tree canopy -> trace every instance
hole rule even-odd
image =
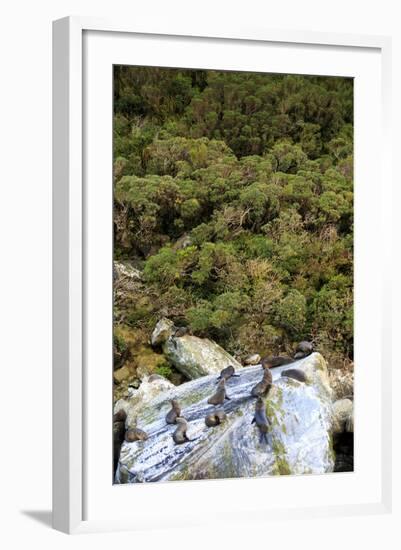
[[[116,321],[149,332],[161,314],[190,327],[195,334],[212,337],[231,352],[239,355],[252,352],[269,353],[292,350],[296,341],[310,337],[327,357],[338,364],[353,358],[353,80],[346,78],[116,66],[114,77],[114,211],[115,259],[132,261],[143,270],[145,285],[141,295],[115,308]]]

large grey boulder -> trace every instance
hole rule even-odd
[[[236,370],[242,368],[242,365],[220,346],[212,340],[201,338],[191,335],[186,335],[179,337],[172,336],[165,341],[163,345],[163,352],[166,357],[173,366],[189,379],[195,379],[207,375],[220,373],[222,369],[230,365],[234,366]]]
[[[142,405],[136,412],[139,427],[148,433],[149,440],[122,444],[119,463],[116,473],[116,483],[130,483],[175,480],[244,477],[332,472],[334,467],[334,453],[332,447],[332,392],[329,384],[326,363],[320,354],[314,353],[306,358],[296,362],[292,366],[303,370],[307,379],[305,383],[280,375],[289,366],[279,367],[272,370],[274,385],[266,400],[266,412],[272,423],[267,443],[260,441],[258,428],[252,423],[255,407],[255,399],[250,396],[250,390],[262,377],[262,369],[259,365],[243,368],[238,378],[231,378],[227,383],[227,393],[231,399],[225,402],[226,421],[217,427],[209,428],[205,426],[205,416],[215,408],[206,402],[216,387],[216,375],[205,376],[159,393]],[[178,400],[182,407],[182,414],[189,422],[188,437],[193,440],[177,446],[171,438],[176,426],[166,425],[165,418],[173,398]]]

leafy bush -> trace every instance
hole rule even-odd
[[[312,337],[330,357],[340,357],[341,361],[352,360],[353,300],[353,79],[115,66],[114,139],[114,213],[115,257],[135,262],[143,271],[144,285],[137,290],[131,302],[119,304],[115,314],[119,322],[150,331],[157,315],[166,315],[178,323],[189,325],[195,334],[212,337],[233,353],[292,351],[295,340]]]

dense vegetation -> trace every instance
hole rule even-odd
[[[353,159],[353,84],[351,79],[340,78],[132,67],[117,66],[114,72],[114,210],[115,260],[128,260],[143,271],[144,284],[131,296],[115,304],[115,322],[127,329],[135,329],[147,339],[157,319],[164,314],[180,325],[188,325],[196,335],[212,337],[230,352],[241,355],[251,352],[268,353],[291,351],[296,341],[312,338],[333,365],[340,366],[352,360],[353,346]]]

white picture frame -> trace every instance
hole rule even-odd
[[[109,141],[88,144],[88,134],[93,135],[91,121],[98,112],[97,128],[101,136],[111,131],[111,112],[101,117],[101,109],[107,100],[110,88],[99,86],[97,97],[88,104],[85,88],[91,78],[105,78],[106,72],[92,73],[90,69],[107,62],[130,63],[130,49],[123,45],[119,49],[124,53],[112,60],[113,43],[134,39],[146,41],[149,56],[143,64],[162,65],[160,41],[168,47],[197,44],[202,46],[203,66],[213,68],[212,49],[233,48],[240,58],[241,47],[266,46],[302,51],[306,60],[309,51],[334,60],[341,54],[345,59],[362,51],[374,55],[363,70],[377,74],[372,111],[379,133],[381,156],[375,168],[375,175],[380,181],[381,205],[378,214],[381,224],[374,235],[369,235],[379,249],[383,267],[389,266],[389,251],[381,238],[390,232],[389,222],[385,214],[391,203],[389,144],[390,106],[390,65],[391,43],[388,37],[361,36],[268,30],[190,29],[170,24],[149,28],[121,21],[105,21],[91,18],[69,17],[54,22],[53,43],[53,382],[53,526],[67,533],[107,530],[151,528],[152,522],[149,512],[156,500],[163,505],[175,498],[185,501],[195,492],[201,507],[213,492],[218,493],[224,483],[224,490],[233,493],[240,487],[243,494],[254,496],[256,480],[189,482],[141,486],[141,510],[135,509],[134,518],[113,516],[111,511],[118,499],[132,500],[132,487],[112,487],[110,473],[106,468],[104,481],[97,469],[104,468],[102,461],[95,465],[87,456],[108,454],[108,448],[95,447],[102,436],[111,440],[110,402],[103,402],[107,391],[107,378],[103,376],[98,388],[91,386],[91,342],[95,336],[87,318],[93,318],[93,295],[102,296],[104,289],[110,287],[111,267],[97,285],[87,274],[92,265],[107,266],[111,256],[97,255],[91,223],[104,223],[97,216],[111,208],[111,176]],[[264,514],[267,508],[271,517],[289,518],[311,517],[315,515],[342,516],[356,514],[391,514],[391,434],[387,428],[391,423],[391,364],[388,319],[382,311],[390,302],[389,287],[385,278],[386,269],[371,272],[375,296],[367,305],[363,299],[369,292],[369,285],[361,280],[355,297],[361,305],[360,320],[371,310],[378,315],[377,323],[363,334],[371,342],[376,329],[381,335],[369,357],[361,345],[359,357],[368,365],[380,364],[378,385],[357,377],[357,383],[371,392],[380,389],[376,430],[382,439],[376,459],[371,465],[378,477],[373,493],[362,494],[368,468],[346,500],[326,500],[319,506],[316,500],[290,507],[276,501],[265,509],[262,504],[238,509],[233,505],[219,521],[264,521]],[[92,175],[85,161],[96,153],[101,158],[106,159],[99,177],[109,178],[110,188],[97,199],[96,212],[91,209],[93,194],[83,183]],[[372,212],[377,202],[367,191],[356,195],[356,208],[361,214],[359,237],[362,244],[369,229],[362,210]],[[281,482],[280,492],[290,491],[296,486],[303,492],[305,480],[290,479],[264,480],[276,485]],[[195,506],[186,510],[185,525],[203,523]],[[111,242],[111,228],[105,223],[100,229],[107,249]],[[160,526],[178,525],[182,522],[167,514]],[[95,313],[105,320],[110,303],[106,302]],[[108,479],[113,495],[98,488]],[[351,484],[351,478],[336,474],[336,481]],[[111,362],[105,347],[97,359]],[[93,410],[99,418],[107,419],[98,427],[93,421]],[[93,502],[100,503],[96,514],[87,514]],[[309,478],[317,493],[323,481]],[[108,319],[102,327],[95,327],[102,341],[102,329],[107,332]],[[360,148],[370,151],[367,136]],[[225,63],[221,68],[239,68],[237,59],[230,67]],[[179,61],[172,59],[170,66],[182,66]],[[353,76],[352,65],[343,74]],[[298,71],[302,73],[302,60],[298,59]]]

